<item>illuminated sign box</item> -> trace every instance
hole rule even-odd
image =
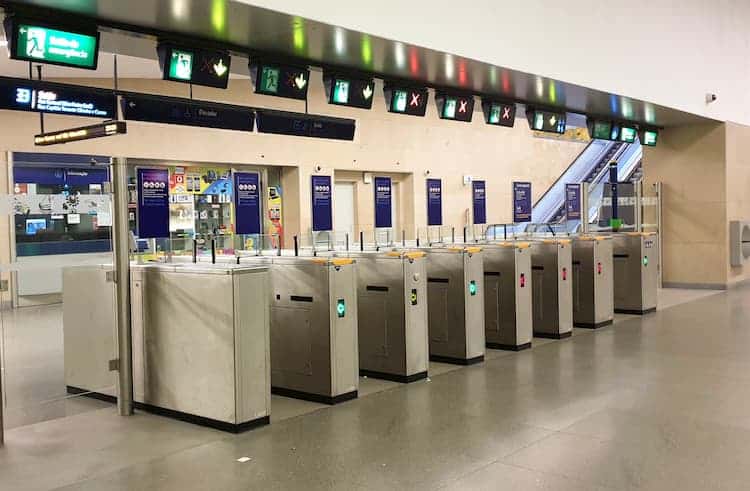
[[[485,121],[487,124],[507,127],[513,127],[515,122],[516,110],[516,104],[489,100],[483,100],[482,105]]]
[[[81,29],[52,25],[45,22],[38,22],[24,19],[9,15],[4,21],[5,32],[11,59],[86,69],[95,70],[98,63],[99,33],[95,27]]]
[[[590,137],[594,139],[613,141],[619,141],[621,132],[621,125],[615,121],[587,118],[587,125]]]
[[[387,85],[384,89],[385,97],[389,112],[417,116],[425,116],[428,102],[428,90],[425,88],[414,88],[391,86]]]
[[[546,110],[540,110],[531,108],[527,108],[527,118],[531,129],[537,131],[561,134],[564,134],[566,130],[566,114],[558,112]]]
[[[372,78],[354,78],[333,74],[324,74],[324,80],[329,104],[346,106],[364,109],[371,109],[374,97],[375,83]]]
[[[621,129],[620,136],[620,141],[626,143],[633,143],[636,141],[638,132],[636,127],[632,126],[625,126],[623,125]]]
[[[39,134],[34,137],[34,142],[36,146],[47,146],[97,138],[127,133],[126,123],[122,121],[108,121],[103,123],[83,127],[73,128],[58,131]]]
[[[452,120],[466,122],[471,122],[473,116],[474,106],[474,97],[470,95],[468,96],[463,96],[443,94],[439,94],[436,98],[440,119]]]
[[[77,116],[112,119],[116,117],[116,97],[112,92],[101,89],[96,89],[57,83],[0,77],[0,109],[36,112]]]
[[[163,43],[156,47],[163,79],[173,81],[223,89],[227,88],[229,78],[231,59],[228,53],[219,51],[212,51],[179,46],[168,43]]]
[[[652,129],[647,129],[642,132],[641,137],[641,143],[646,146],[656,146],[658,141],[658,130]]]
[[[271,63],[259,62],[251,62],[249,66],[251,75],[255,88],[255,93],[302,100],[306,100],[309,83],[310,69]]]
[[[258,132],[294,136],[353,141],[355,134],[356,125],[355,120],[281,111],[258,109],[256,114]]]
[[[158,96],[136,95],[127,94],[122,97],[121,102],[123,117],[127,120],[192,126],[250,132],[254,130],[255,113],[251,108],[187,99]]]

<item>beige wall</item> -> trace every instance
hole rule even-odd
[[[750,221],[750,127],[732,123],[726,123],[726,178],[727,223],[734,220]],[[750,265],[739,267],[731,267],[728,260],[726,264],[728,275],[728,283],[731,284],[750,279]]]
[[[422,228],[426,222],[424,172],[429,169],[432,177],[443,177],[445,225],[464,226],[464,211],[471,205],[470,186],[463,186],[462,175],[467,174],[487,180],[488,221],[505,222],[511,219],[510,188],[512,179],[533,181],[535,199],[540,196],[584,147],[581,143],[563,142],[533,137],[525,120],[517,120],[515,129],[494,127],[484,124],[478,102],[473,124],[439,121],[432,96],[425,119],[387,113],[381,87],[377,89],[373,110],[365,111],[327,105],[320,72],[312,72],[308,112],[356,119],[357,129],[355,142],[345,142],[133,122],[128,122],[128,135],[98,140],[48,147],[43,150],[65,153],[91,153],[116,156],[241,164],[296,166],[300,171],[284,172],[286,236],[296,233],[306,235],[310,226],[310,176],[319,164],[328,175],[341,170],[407,175],[402,203],[414,202],[413,217],[408,216],[406,222]],[[194,87],[194,98],[305,112],[305,102],[251,94],[250,80],[233,80],[228,90]],[[38,115],[17,112],[1,111],[0,125],[3,129],[0,150],[35,151],[31,137],[39,131]],[[187,85],[150,80],[121,80],[119,89],[186,97],[188,92]],[[89,124],[87,119],[47,115],[46,130]],[[111,81],[102,78],[67,82],[111,87]]]
[[[662,238],[664,262],[662,272],[663,283],[668,286],[723,287],[727,284],[728,251],[726,150],[725,125],[717,123],[666,129],[661,133],[658,146],[644,150],[644,173],[648,182],[662,182],[663,196],[663,233]]]

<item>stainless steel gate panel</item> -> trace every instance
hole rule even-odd
[[[597,328],[612,324],[614,315],[613,306],[613,270],[612,239],[607,236],[581,236],[573,239],[573,319],[575,327]]]
[[[525,242],[500,242],[483,245],[485,301],[485,338],[487,348],[518,351],[532,347],[532,294],[531,253],[530,244]]]
[[[613,235],[614,281],[614,311],[619,313],[634,314],[640,315],[655,311],[657,307],[658,263],[658,241],[655,233],[627,232]]]
[[[572,250],[571,241],[566,239],[546,239],[532,242],[533,332],[536,337],[559,339],[571,336],[573,327]]]

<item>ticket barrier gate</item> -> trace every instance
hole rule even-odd
[[[542,338],[561,339],[572,336],[573,320],[573,305],[572,250],[571,241],[567,239],[545,239],[532,242],[532,255],[533,327],[534,336]]]
[[[614,286],[614,311],[620,313],[641,315],[655,311],[657,306],[657,296],[658,274],[657,267],[659,255],[657,238],[656,233],[632,232],[613,234]]]
[[[277,256],[279,257],[244,256],[239,259],[241,264],[264,264],[269,267],[271,280],[270,305],[271,324],[270,329],[271,393],[328,404],[334,404],[357,398],[359,385],[357,288],[355,262],[352,258]]]
[[[484,284],[485,334],[486,348],[519,351],[530,348],[532,341],[532,289],[531,250],[529,242],[497,242],[483,245],[484,267]]]
[[[461,247],[432,247],[423,249],[427,252],[427,284],[429,345],[430,359],[434,361],[466,365],[483,362],[485,353],[483,259],[481,247]]]
[[[428,376],[429,347],[427,303],[427,260],[425,251],[394,251],[384,252],[367,251],[343,253],[348,257],[354,258],[357,266],[357,302],[359,342],[359,375],[407,383],[423,379]]]
[[[574,326],[578,327],[595,329],[612,324],[614,316],[613,305],[613,252],[612,239],[607,236],[579,236],[572,241],[573,251],[572,263],[573,267],[573,318]]]

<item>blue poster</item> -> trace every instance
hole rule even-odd
[[[474,224],[486,224],[486,183],[482,180],[472,182],[472,188],[473,214]]]
[[[440,179],[426,179],[427,193],[427,221],[428,226],[437,226],[442,225],[442,187]]]
[[[260,215],[261,215],[260,198],[260,177],[258,173],[234,172],[234,198],[235,212],[236,234],[260,234],[261,230]]]
[[[156,238],[169,237],[169,171],[165,169],[150,169],[138,168],[137,172],[138,200],[138,238]]]
[[[314,175],[311,177],[312,197],[312,203],[313,231],[328,231],[333,229],[332,218],[332,191],[331,176]]]
[[[517,223],[530,222],[532,214],[531,182],[513,182],[513,223]]]
[[[375,228],[388,228],[392,227],[392,185],[391,178],[387,177],[374,177],[374,187],[375,193],[374,197],[375,213]]]
[[[581,184],[566,184],[565,189],[566,216],[568,220],[576,220],[581,219]]]

